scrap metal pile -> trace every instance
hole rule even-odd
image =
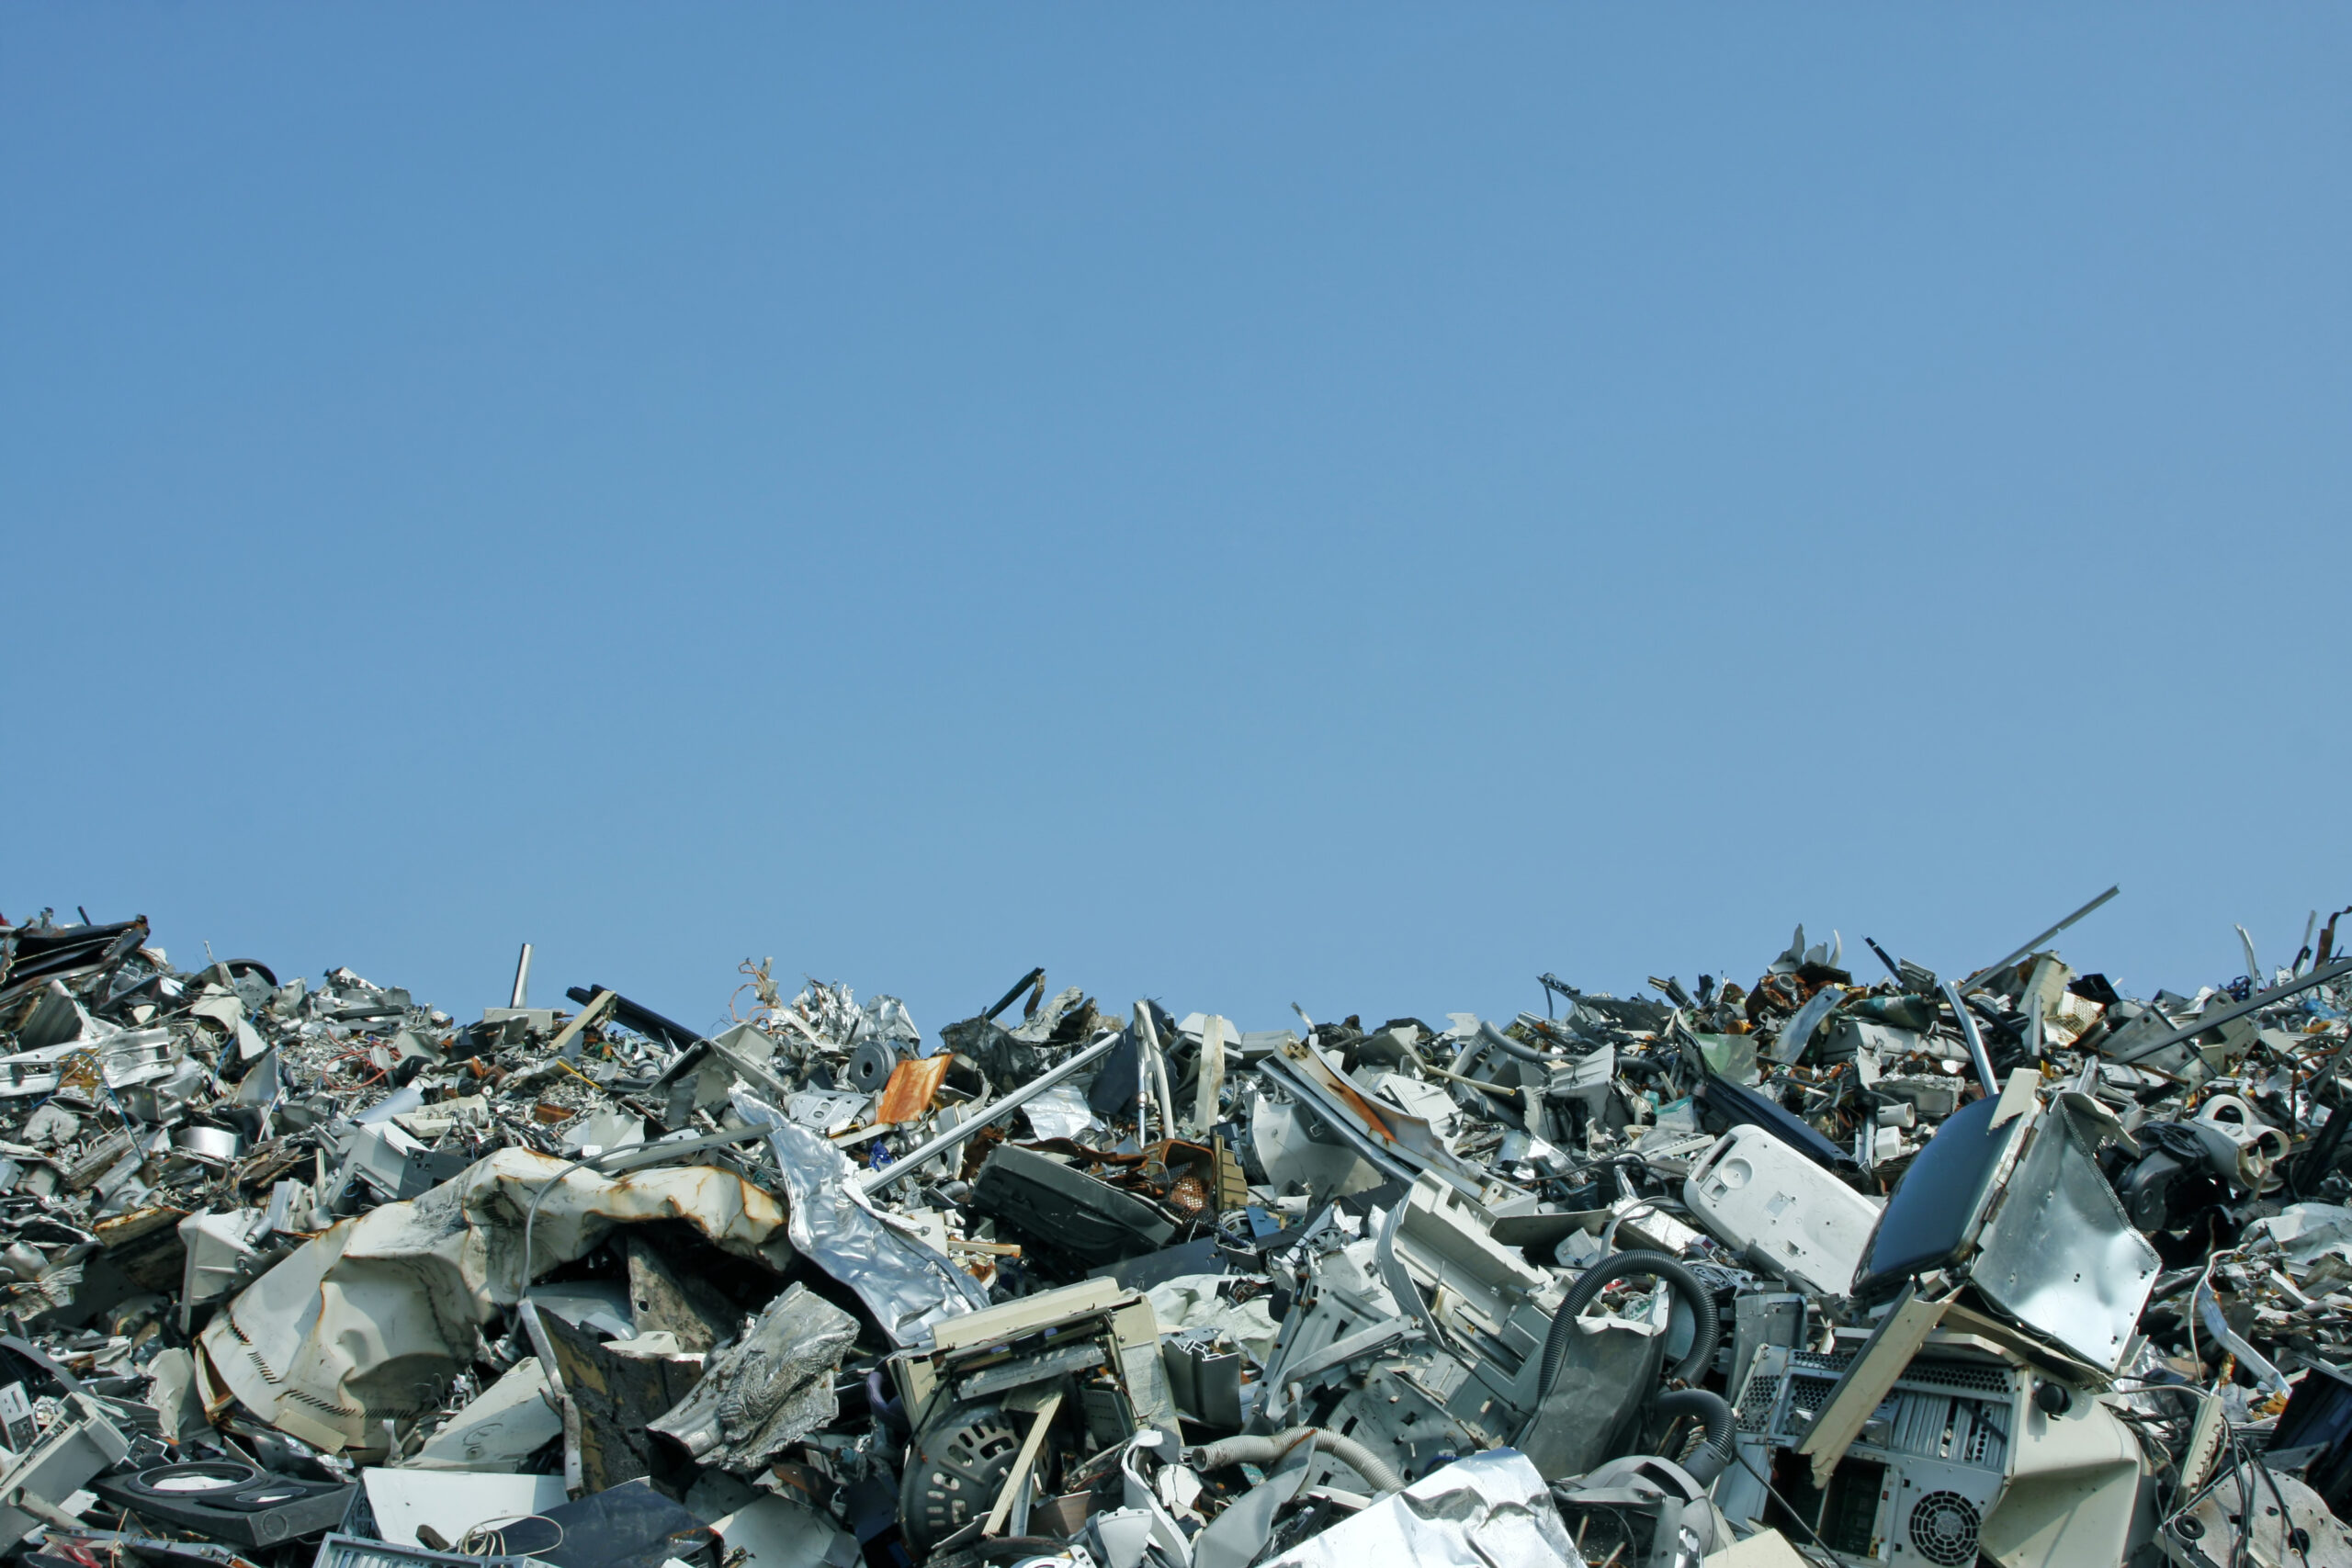
[[[2352,1564],[2352,1239],[2345,1066],[2352,964],[2315,916],[2293,961],[2195,990],[2132,998],[2049,945],[2100,899],[1984,970],[1942,976],[1870,944],[1876,980],[1803,933],[1750,984],[1654,977],[1655,997],[1620,998],[1542,976],[1544,1012],[1239,1028],[1148,1000],[1113,1010],[1033,971],[989,1008],[925,1037],[898,1000],[812,982],[787,1000],[767,964],[747,964],[736,1022],[706,1034],[602,985],[532,1008],[526,946],[508,1003],[466,1022],[339,968],[312,985],[247,960],[175,969],[144,921],[0,924],[0,1547],[27,1567],[792,1568],[1032,1563],[1101,1568],[1335,1564],[1863,1565]]]

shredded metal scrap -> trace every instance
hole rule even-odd
[[[1625,998],[1541,976],[1544,1011],[1241,1030],[1221,1014],[1105,1005],[1033,969],[991,1007],[926,1038],[899,999],[813,982],[787,1000],[768,960],[741,967],[752,1010],[706,1034],[601,984],[532,1008],[526,946],[510,998],[467,1023],[345,969],[284,982],[258,961],[175,969],[143,920],[0,926],[0,1546],[29,1566],[545,1563],[556,1568],[1242,1567],[1254,1563],[1724,1565],[2352,1565],[2352,1099],[2344,1083],[2352,964],[2316,914],[2293,961],[2223,982],[2136,998],[2050,946],[2113,889],[1990,965],[1954,980],[1865,941],[1887,978],[1870,983],[1803,931],[1749,985],[1668,976]]]

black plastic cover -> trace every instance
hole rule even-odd
[[[2341,1510],[2352,1496],[2352,1378],[2324,1363],[2312,1362],[2308,1373],[2296,1383],[2271,1437],[2265,1461],[2275,1469],[2301,1470],[2306,1482],[2321,1494],[2332,1510]]]
[[[1765,1095],[1713,1074],[1703,1077],[1691,1095],[1704,1130],[1718,1134],[1742,1124],[1758,1125],[1833,1173],[1852,1168],[1856,1162],[1814,1127]]]
[[[1044,1246],[1093,1264],[1110,1263],[1163,1247],[1173,1235],[1177,1226],[1148,1202],[1034,1151],[1002,1145],[989,1155],[974,1185],[970,1206]]]
[[[650,1482],[640,1477],[547,1509],[538,1518],[554,1524],[561,1534],[552,1545],[525,1547],[532,1556],[560,1568],[655,1568],[673,1557],[695,1568],[706,1568],[714,1561],[717,1538],[700,1517],[653,1489]],[[510,1550],[523,1540],[520,1529],[510,1532]]]
[[[248,1548],[260,1548],[325,1532],[342,1524],[357,1489],[352,1484],[322,1483],[268,1472],[238,1461],[209,1461],[163,1465],[130,1473],[107,1476],[90,1483],[94,1493],[152,1521],[198,1532],[213,1540]]]

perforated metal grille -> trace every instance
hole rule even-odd
[[[2000,1422],[2005,1407],[1992,1402],[1914,1391],[1900,1392],[1882,1434],[1864,1440],[1892,1450],[1996,1470],[2006,1455]]]
[[[1781,1381],[1778,1376],[1756,1375],[1749,1379],[1741,1401],[1738,1431],[1759,1434],[1769,1430],[1772,1412]]]
[[[2011,1392],[2011,1377],[2007,1369],[1995,1365],[1970,1361],[1916,1359],[1905,1370],[1897,1382],[1927,1384],[1948,1390],[2001,1395]],[[1836,1377],[1843,1374],[1854,1359],[1850,1354],[1793,1351],[1787,1361],[1792,1371],[1818,1371]]]
[[[1816,1412],[1826,1404],[1835,1387],[1835,1381],[1796,1376],[1790,1379],[1790,1402],[1792,1408],[1807,1412]]]
[[[1927,1384],[1946,1389],[2004,1396],[2011,1392],[2011,1375],[2005,1368],[1973,1362],[1915,1360],[1903,1373],[1900,1382]]]
[[[1980,1521],[1978,1510],[1971,1501],[1956,1492],[1939,1491],[1927,1495],[1915,1505],[1908,1522],[1908,1532],[1915,1551],[1939,1568],[1966,1568],[1977,1559]]]
[[[1999,1427],[1989,1406],[1978,1405],[1974,1412],[1974,1425],[1962,1447],[1961,1456],[1966,1463],[1999,1470],[2004,1465],[2006,1455],[2006,1437]]]

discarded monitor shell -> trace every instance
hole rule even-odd
[[[2044,1114],[2033,1095],[2030,1072],[2020,1072],[1998,1099],[1982,1098],[1954,1113],[1914,1160],[1881,1215],[1853,1288],[1858,1298],[1881,1301],[1907,1280],[1939,1269],[1974,1288],[1998,1311],[2087,1367],[2111,1374],[2120,1369],[2161,1265],[2153,1247],[2136,1230],[2066,1114]]]

